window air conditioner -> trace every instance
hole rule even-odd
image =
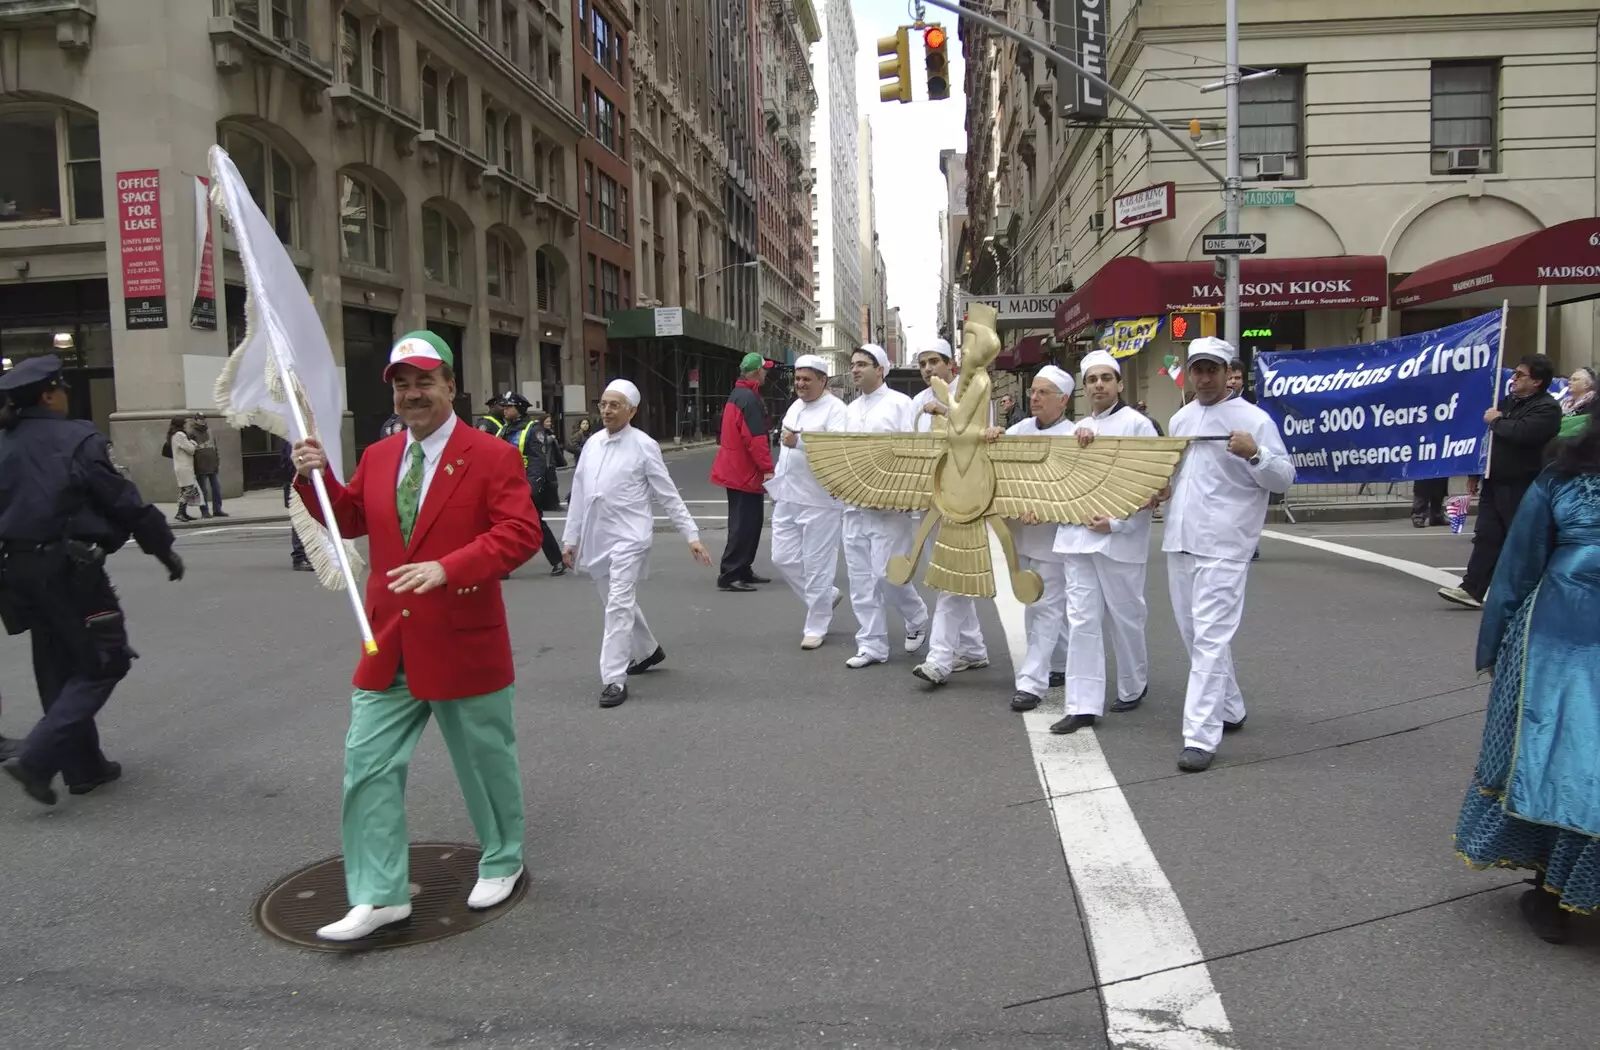
[[[1257,178],[1283,178],[1286,172],[1286,154],[1265,154],[1257,157]]]
[[[1485,171],[1489,168],[1490,151],[1480,147],[1448,149],[1446,159],[1448,171],[1452,173]]]
[[[1105,227],[1105,214],[1101,212],[1089,214],[1089,229],[1096,232],[1103,231]]]

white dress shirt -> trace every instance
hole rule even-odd
[[[775,502],[787,502],[799,505],[838,509],[843,505],[824,490],[810,469],[805,449],[804,434],[814,432],[843,432],[848,430],[846,406],[838,397],[826,392],[810,403],[797,399],[788,408],[782,422],[782,429],[800,434],[794,449],[782,445],[773,478],[766,483],[766,490]]]
[[[1148,559],[1152,511],[1140,510],[1127,519],[1112,519],[1110,533],[1099,533],[1083,525],[1060,525],[1055,539],[1054,550],[1059,554],[1102,554],[1114,561],[1125,563],[1145,563]],[[1104,412],[1094,414],[1076,423],[1076,430],[1088,430],[1103,437],[1157,437],[1156,429],[1149,419],[1134,409],[1119,402]]]
[[[441,460],[445,448],[458,421],[453,411],[443,424],[425,439],[420,442],[424,457],[423,475],[418,501],[419,510],[424,503],[430,486]],[[406,440],[396,481],[396,492],[410,468],[413,446],[419,443],[417,438],[407,429]]]
[[[699,531],[666,468],[658,442],[630,425],[613,434],[603,429],[588,440],[576,468],[562,540],[562,548],[577,547],[577,568],[593,577],[637,572],[639,579],[645,576],[645,560],[651,545],[654,521],[650,501],[660,504],[687,542],[697,542]]]
[[[855,433],[903,433],[912,431],[914,422],[911,397],[890,388],[886,382],[869,394],[862,394],[848,404],[846,411],[847,432]]]
[[[913,417],[913,428],[915,432],[926,433],[932,430],[935,416],[924,411],[926,405],[937,400],[933,387],[926,387],[912,399]],[[995,407],[992,400],[988,407],[988,426],[994,425],[995,417]],[[952,389],[958,387],[959,379],[950,382]]]
[[[1233,431],[1247,431],[1258,445],[1260,458],[1256,466],[1228,451],[1226,440],[1192,442],[1187,448],[1173,482],[1171,500],[1166,509],[1162,551],[1248,562],[1257,548],[1270,493],[1285,493],[1294,484],[1295,470],[1275,424],[1263,410],[1242,398],[1233,398],[1208,406],[1196,401],[1184,406],[1170,419],[1169,434],[1174,437],[1230,435]]]
[[[1007,525],[1012,535],[1017,552],[1034,561],[1061,562],[1063,558],[1052,550],[1058,526],[1048,522],[1035,525],[1027,525],[1016,519],[1007,519]],[[1059,421],[1047,428],[1040,429],[1036,418],[1031,415],[1006,429],[1007,436],[1068,436],[1074,433],[1074,423],[1064,415]]]

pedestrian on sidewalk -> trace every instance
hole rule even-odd
[[[566,565],[594,578],[604,605],[604,633],[598,662],[602,686],[599,704],[603,709],[618,706],[628,699],[627,677],[647,671],[664,661],[666,654],[653,635],[637,600],[637,585],[648,576],[648,558],[653,540],[652,499],[662,507],[687,541],[692,557],[709,567],[712,563],[695,523],[666,468],[658,442],[630,425],[642,396],[636,385],[626,380],[615,379],[605,389],[599,402],[604,429],[591,439],[576,468],[562,543]]]
[[[179,496],[178,509],[174,519],[181,522],[190,522],[196,520],[188,511],[189,507],[201,505],[201,497],[197,482],[194,462],[195,444],[187,431],[187,420],[179,415],[169,419],[169,426],[164,453],[173,460],[174,474]]]
[[[1189,443],[1169,490],[1163,540],[1173,612],[1190,661],[1183,720],[1183,749],[1177,763],[1181,772],[1200,772],[1210,767],[1224,732],[1242,728],[1248,714],[1235,675],[1230,646],[1241,622],[1250,562],[1264,524],[1269,493],[1289,491],[1296,473],[1274,422],[1262,409],[1241,397],[1229,397],[1227,375],[1234,348],[1216,337],[1203,337],[1190,343],[1185,378],[1196,397],[1171,417],[1170,436],[1208,438]]]
[[[836,581],[842,528],[843,504],[823,490],[810,469],[805,448],[805,435],[820,432],[843,432],[846,428],[847,406],[827,390],[827,364],[819,355],[803,355],[796,360],[794,382],[797,398],[787,410],[782,421],[781,449],[774,476],[765,486],[773,501],[770,556],[774,567],[782,574],[806,609],[801,648],[808,651],[820,647],[829,631],[834,609],[843,596]]]
[[[759,391],[771,364],[756,353],[749,353],[741,360],[739,377],[724,406],[719,445],[710,476],[712,483],[726,489],[728,507],[727,540],[717,580],[718,588],[725,591],[752,591],[756,584],[771,581],[754,573],[752,564],[759,549],[765,506],[765,483],[774,476],[767,412]]]
[[[291,501],[294,497],[293,485],[297,472],[290,443],[280,439],[281,468],[283,479],[283,499],[286,510],[291,508]],[[297,530],[291,525],[291,566],[294,571],[314,571],[314,567],[309,559]]]
[[[72,795],[84,795],[121,777],[121,765],[104,757],[95,719],[136,658],[129,642],[123,610],[105,570],[105,560],[132,539],[167,567],[170,581],[180,580],[185,572],[168,523],[112,465],[104,438],[89,421],[68,418],[69,387],[56,354],[25,360],[0,377],[0,620],[8,634],[30,633],[33,671],[44,715],[2,768],[35,801],[50,806],[59,801],[52,782],[59,772]]]
[[[569,446],[575,462],[581,454],[584,446],[592,435],[592,425],[590,420],[585,417],[580,419]]]
[[[531,401],[519,394],[509,393],[499,399],[498,406],[505,425],[499,436],[517,448],[521,456],[534,504],[542,513],[560,509],[559,497],[555,498],[553,508],[549,491],[556,478],[556,465],[550,458],[552,441],[533,418]],[[551,576],[563,576],[567,571],[558,542],[552,530],[544,529],[540,548],[551,567]]]
[[[365,600],[377,646],[357,663],[346,744],[342,833],[349,914],[317,931],[318,938],[340,942],[360,939],[411,915],[405,787],[410,757],[430,718],[437,719],[483,852],[467,907],[482,910],[507,900],[523,873],[524,808],[513,715],[514,665],[499,579],[538,549],[541,528],[519,458],[508,444],[459,420],[452,409],[456,393],[453,353],[441,337],[419,330],[400,337],[383,374],[407,431],[369,445],[347,486],[324,474],[329,501],[344,537],[369,536],[371,565]],[[328,464],[319,441],[309,439],[295,444],[296,490],[310,513],[326,526],[310,477]]]
[[[1560,401],[1563,417],[1559,436],[1568,437],[1579,433],[1587,426],[1588,409],[1596,394],[1594,369],[1584,366],[1574,370],[1569,378],[1568,392]]]
[[[196,481],[200,494],[200,508],[202,517],[224,518],[229,516],[222,509],[222,495],[220,481],[220,455],[216,441],[203,414],[197,412],[188,424],[187,431],[195,445],[194,466]],[[206,502],[209,497],[210,503],[209,510]]]
[[[1456,827],[1455,842],[1460,855],[1476,868],[1507,867],[1533,870],[1533,886],[1519,901],[1523,916],[1539,937],[1552,944],[1566,941],[1568,913],[1600,910],[1600,753],[1600,634],[1596,634],[1594,609],[1600,608],[1600,419],[1600,406],[1590,405],[1586,430],[1557,444],[1553,461],[1525,492],[1494,573],[1478,635],[1475,667],[1493,676],[1481,749]]]
[[[1067,734],[1095,724],[1105,711],[1107,681],[1104,636],[1109,632],[1117,668],[1116,699],[1110,706],[1114,713],[1130,712],[1140,706],[1148,691],[1146,575],[1152,510],[1147,507],[1122,520],[1098,516],[1085,525],[1065,524],[1057,529],[1052,550],[1064,558],[1065,598],[1068,643],[1064,717],[1050,727],[1052,733]],[[1096,350],[1083,357],[1082,375],[1091,405],[1091,415],[1075,424],[1079,444],[1086,447],[1099,437],[1148,438],[1159,436],[1152,421],[1124,403],[1120,363],[1110,353]]]
[[[1542,354],[1526,355],[1513,371],[1511,397],[1499,406],[1488,409],[1483,418],[1492,433],[1489,470],[1481,483],[1472,552],[1460,585],[1440,588],[1438,595],[1451,603],[1480,610],[1508,532],[1523,496],[1545,465],[1545,449],[1561,430],[1561,405],[1547,393],[1555,371],[1549,358]]]
[[[911,673],[934,686],[945,685],[952,673],[989,667],[989,659],[981,628],[976,600],[972,597],[936,591],[927,657]],[[959,399],[953,349],[946,340],[936,337],[927,349],[918,354],[917,362],[925,387],[912,399],[914,432],[944,434],[948,426],[949,407],[937,397],[932,381],[937,378]],[[986,423],[992,427],[994,420],[991,402]]]

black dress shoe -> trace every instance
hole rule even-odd
[[[21,759],[12,759],[0,766],[8,775],[19,783],[30,797],[44,805],[53,806],[57,803],[58,797],[49,780],[42,779],[22,765]]]
[[[1177,763],[1179,771],[1187,773],[1193,773],[1205,771],[1211,766],[1215,754],[1199,748],[1185,747],[1181,753]]]
[[[292,563],[293,571],[315,571],[314,566],[308,561],[297,561]]]
[[[626,669],[626,674],[631,675],[639,674],[647,671],[664,661],[665,657],[664,649],[658,646],[652,654],[639,661],[630,663]]]
[[[1242,729],[1247,721],[1248,716],[1247,714],[1236,721],[1231,722],[1223,720],[1223,733],[1229,733],[1236,732]]]
[[[227,518],[231,516],[223,511],[219,509],[212,512],[212,516],[216,518]]]
[[[1064,687],[1066,677],[1064,672],[1057,672],[1051,671],[1048,677],[1048,685],[1052,688]]]
[[[120,763],[108,760],[105,764],[102,774],[97,778],[81,783],[68,786],[69,793],[76,796],[88,794],[100,787],[118,780],[123,772]]]
[[[567,569],[564,563],[558,563],[551,568],[550,575],[553,577],[559,577],[565,575],[567,571]]]
[[[718,586],[719,590],[731,592],[754,592],[758,589],[753,584],[743,580],[731,580],[733,581],[719,582]]]
[[[1024,712],[1032,710],[1038,707],[1043,699],[1026,691],[1018,690],[1010,700],[1010,709],[1017,712]]]
[[[1146,697],[1148,693],[1148,685],[1139,696],[1130,701],[1124,701],[1120,699],[1113,701],[1110,706],[1110,710],[1115,713],[1124,713],[1138,708]]]
[[[1560,906],[1556,897],[1544,888],[1536,886],[1523,894],[1519,899],[1519,907],[1525,920],[1536,935],[1548,944],[1565,944],[1568,939],[1567,916]]]
[[[1074,733],[1080,729],[1094,726],[1097,720],[1096,716],[1084,714],[1068,715],[1050,726],[1050,733],[1061,735]]]
[[[599,707],[604,708],[612,708],[620,705],[627,700],[628,696],[627,686],[619,684],[611,684],[604,687],[599,700]]]
[[[744,578],[746,583],[755,584],[769,584],[773,581],[769,578],[757,575],[753,573],[748,573]]]

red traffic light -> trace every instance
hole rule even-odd
[[[1172,338],[1176,340],[1181,340],[1187,337],[1189,325],[1188,319],[1182,315],[1178,314],[1172,316],[1171,331]]]
[[[933,26],[925,30],[924,38],[925,48],[936,49],[943,47],[947,40],[946,30],[939,26]]]

